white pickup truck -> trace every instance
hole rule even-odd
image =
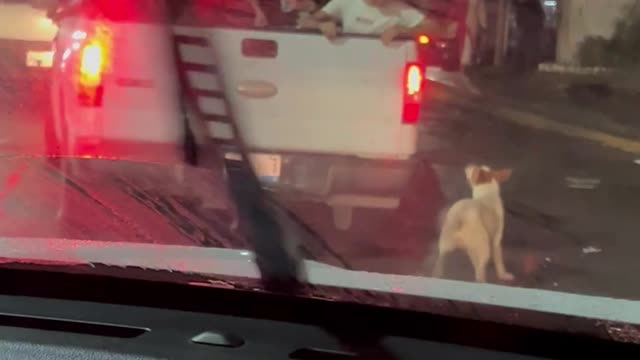
[[[56,38],[52,83],[52,118],[45,130],[49,152],[76,152],[91,143],[93,151],[107,148],[106,143],[165,145],[179,145],[183,113],[178,94],[178,74],[173,49],[177,45],[179,61],[197,97],[198,110],[213,138],[224,142],[236,137],[229,122],[234,121],[253,159],[254,168],[265,185],[282,192],[325,203],[333,208],[335,226],[343,230],[350,227],[355,208],[397,209],[414,170],[413,159],[417,146],[417,126],[424,70],[417,61],[415,41],[400,41],[386,48],[378,39],[359,36],[344,36],[332,44],[319,34],[298,32],[294,29],[249,29],[209,27],[201,22],[180,21],[178,25],[167,26],[161,13],[163,0],[108,0],[109,10],[98,15],[81,7],[58,19],[59,31]]]

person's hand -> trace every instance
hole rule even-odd
[[[338,30],[337,25],[333,22],[330,21],[326,22],[320,23],[318,27],[320,31],[327,39],[332,40],[336,39],[338,34]]]
[[[400,27],[396,26],[391,26],[384,30],[382,34],[381,35],[381,39],[384,45],[386,46],[390,45],[395,38],[402,34],[402,30]]]
[[[254,21],[254,26],[259,27],[264,27],[268,25],[268,20],[266,16],[263,11],[257,11],[256,14]]]
[[[316,22],[312,19],[311,15],[307,13],[299,13],[298,15],[297,22],[297,26],[298,28],[307,29],[315,27]]]

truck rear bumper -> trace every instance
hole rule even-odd
[[[400,206],[400,200],[407,191],[412,178],[418,169],[419,162],[413,159],[403,160],[367,159],[346,156],[295,154],[273,154],[281,160],[279,176],[259,177],[266,188],[294,201],[314,201],[321,202],[333,207],[395,209]],[[180,163],[182,159],[180,145],[176,143],[160,143],[113,141],[107,141],[98,138],[81,136],[76,140],[72,155],[121,159],[136,161],[150,161],[160,163]]]
[[[277,180],[265,183],[266,186],[279,192],[304,199],[313,199],[326,203],[331,206],[393,209],[398,208],[402,195],[407,187],[416,168],[416,160],[401,160],[367,159],[344,156],[296,154],[294,155],[282,155],[281,175]]]

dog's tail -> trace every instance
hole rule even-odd
[[[425,258],[423,266],[423,273],[430,273],[427,269],[431,268],[430,264],[434,259],[437,261],[440,251],[440,247],[443,242],[444,238],[455,232],[462,224],[460,220],[456,218],[451,218],[450,211],[454,204],[449,204],[443,207],[438,213],[436,226],[437,228],[436,235],[430,243],[428,247],[428,256]]]
[[[453,204],[449,204],[445,206],[439,211],[437,218],[437,229],[441,234],[445,223],[445,222],[450,211],[453,206]]]

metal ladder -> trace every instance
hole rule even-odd
[[[192,166],[200,164],[205,155],[213,155],[217,164],[224,169],[227,185],[235,204],[247,237],[256,255],[255,259],[265,285],[276,291],[291,291],[298,288],[300,277],[304,277],[304,268],[302,258],[291,246],[296,242],[286,238],[292,234],[282,227],[281,217],[285,216],[283,212],[263,189],[251,166],[245,144],[242,139],[227,96],[224,91],[224,82],[222,69],[217,64],[206,64],[190,61],[183,50],[187,47],[196,48],[216,59],[215,50],[206,36],[178,34],[171,30],[184,117],[184,147],[185,161]],[[214,111],[205,111],[201,105],[207,101],[214,105]],[[209,79],[203,83],[214,86],[201,86],[193,78]],[[214,154],[203,154],[201,150],[214,152]],[[209,142],[210,147],[202,146]]]
[[[173,34],[174,46],[174,52],[182,98],[183,113],[185,114],[185,142],[190,143],[190,137],[200,136],[204,138],[199,139],[200,144],[210,139],[220,151],[228,150],[237,154],[243,154],[244,144],[240,138],[236,124],[233,120],[231,107],[224,91],[222,75],[218,66],[214,64],[198,62],[189,59],[189,49],[192,53],[209,54],[211,59],[215,59],[215,54],[208,38],[204,36],[177,34]],[[213,111],[206,111],[203,107],[204,102],[213,105]],[[190,164],[197,160],[187,155],[186,159]]]

